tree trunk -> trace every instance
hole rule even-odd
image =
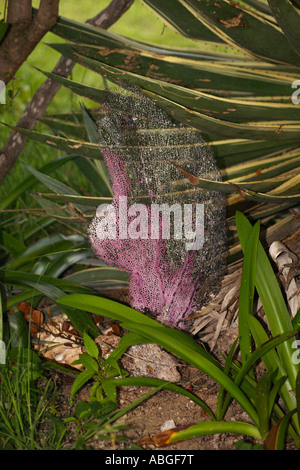
[[[55,95],[60,88],[59,84],[47,78],[34,95],[31,101],[27,106],[22,116],[18,122],[17,126],[32,130],[42,116]],[[21,150],[27,139],[27,137],[17,132],[13,131],[10,135],[4,147],[0,151],[0,183],[3,181],[6,175],[13,166]],[[87,20],[87,23],[106,29],[116,22],[129,8],[132,4],[134,0],[113,0],[107,8],[91,19]],[[52,72],[60,75],[64,77],[68,77],[76,63],[62,56],[54,68]]]
[[[39,9],[36,16],[32,18],[32,11],[31,0],[9,0],[7,16],[7,21],[10,25],[8,31],[0,45],[0,80],[7,84],[13,77],[16,72],[43,37],[55,24],[58,18],[58,12],[59,0],[41,0]]]

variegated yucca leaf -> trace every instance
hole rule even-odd
[[[193,50],[179,50],[138,41],[61,17],[52,31],[66,41],[50,45],[57,51],[114,82],[120,83],[125,82],[138,85],[144,93],[176,119],[199,130],[214,150],[218,165],[222,171],[223,183],[214,183],[194,174],[198,186],[222,191],[228,194],[228,220],[230,226],[235,209],[243,210],[253,217],[269,222],[264,228],[275,236],[293,229],[290,222],[295,222],[289,210],[299,204],[300,118],[300,104],[292,100],[292,94],[297,97],[297,82],[300,78],[300,6],[298,0],[249,0],[232,2],[228,0],[143,0],[167,25],[196,42]],[[44,122],[61,133],[55,136],[20,130],[33,138],[65,150],[76,150],[80,155],[101,160],[101,147],[87,140],[82,120],[75,121],[71,116],[49,116],[44,118]],[[49,77],[76,93],[101,105],[104,91],[43,71]]]

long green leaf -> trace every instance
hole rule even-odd
[[[155,13],[159,15],[162,20],[168,25],[183,35],[195,40],[208,41],[219,41],[221,40],[202,24],[177,0],[164,0],[163,2],[159,0],[143,0]]]
[[[80,194],[76,191],[58,180],[42,173],[35,169],[27,165],[28,170],[40,181],[44,184],[51,190],[58,194],[69,194],[74,196],[75,202],[74,204],[77,209],[83,211],[89,208],[86,206],[76,201],[76,197],[80,197]]]
[[[0,39],[1,41],[6,32],[9,25],[7,24],[9,23],[5,23],[3,19],[1,19],[0,24]]]
[[[108,266],[101,266],[103,267],[81,270],[66,277],[65,279],[86,286],[95,290],[101,290],[107,286],[110,286],[111,289],[116,289],[122,287],[126,287],[128,284],[128,273],[124,271],[117,270]]]
[[[231,137],[271,140],[277,140],[297,138],[299,134],[300,126],[299,121],[292,122],[290,121],[266,121],[239,123],[228,121],[202,113],[194,111],[155,93],[148,91],[147,95],[172,115],[186,124],[195,127],[201,131]],[[143,88],[143,83],[146,81],[141,76],[113,68],[93,59],[81,56],[77,56],[77,60],[81,63],[104,76],[117,80],[133,82]]]
[[[26,250],[26,246],[20,240],[9,233],[2,231],[0,231],[0,245],[6,252],[10,253],[14,256],[16,256],[20,254],[25,250]]]
[[[283,334],[271,339],[264,344],[254,350],[244,363],[239,369],[237,374],[235,376],[234,381],[236,385],[241,387],[244,390],[243,382],[249,372],[255,363],[261,359],[271,351],[275,348],[278,348],[278,346],[285,343],[289,339],[294,337],[295,332],[287,332]],[[225,400],[223,406],[224,413],[227,408],[231,398],[229,394]],[[253,395],[247,384],[246,390],[247,396],[251,397]],[[250,315],[249,320],[251,321],[255,318]],[[249,378],[249,374],[247,378]]]
[[[258,201],[271,202],[292,202],[296,203],[300,201],[300,196],[298,191],[296,194],[290,194],[290,189],[297,190],[299,185],[299,177],[298,175],[286,182],[287,193],[283,192],[279,194],[276,193],[280,183],[281,182],[277,180],[276,188],[265,193],[256,191],[249,188],[258,188],[265,189],[273,185],[275,181],[269,182],[270,181],[249,182],[234,180],[234,182],[227,181],[225,182],[215,181],[199,177],[192,175],[175,164],[178,169],[187,176],[193,186],[195,186],[213,191],[222,192],[228,194],[238,193],[246,199]],[[284,190],[285,187],[283,182],[281,190]]]
[[[300,127],[299,120],[294,122],[289,120],[265,121],[251,121],[246,123],[229,121],[225,121],[222,115],[216,117],[213,113],[210,115],[190,109],[183,105],[161,95],[161,89],[159,95],[152,91],[147,90],[147,95],[170,113],[174,115],[185,123],[193,126],[205,132],[218,134],[228,137],[233,137],[272,140],[292,139],[297,137]],[[126,80],[144,88],[149,81],[153,86],[155,82],[136,74],[111,67],[93,59],[79,55],[74,57],[87,67],[113,80],[126,81]],[[165,85],[156,81],[158,88]]]
[[[59,194],[68,194],[76,196],[79,196],[79,193],[73,189],[61,182],[56,179],[44,174],[33,168],[28,165],[27,168],[37,179],[43,183],[50,189],[56,193]]]
[[[88,157],[86,158],[102,159],[101,153],[97,144],[70,139],[65,138],[48,134],[46,134],[35,131],[13,126],[7,126],[10,128],[32,139],[48,145],[65,151],[74,153],[75,151],[77,155]]]
[[[271,101],[259,101],[259,98],[249,101],[241,99],[215,96],[211,94],[189,89],[171,83],[163,82],[150,78],[128,73],[127,71],[126,78],[136,83],[144,89],[173,101],[190,109],[210,116],[233,122],[265,121],[269,119],[279,121],[290,120],[300,120],[300,112],[296,105],[284,103],[275,103]],[[103,102],[103,94],[106,92],[101,92],[96,89],[87,87],[69,80],[60,78],[61,76],[43,72],[52,79],[81,95],[93,99],[99,103]],[[108,75],[109,68],[106,64],[105,70],[108,77],[112,78],[116,78],[117,70],[112,69],[113,71]],[[118,76],[122,77],[120,71]]]
[[[111,191],[106,184],[104,185],[100,176],[98,169],[98,164],[102,166],[102,162],[97,160],[93,161],[93,160],[81,157],[75,160],[75,164],[86,178],[92,186],[94,190],[93,194],[96,196],[105,197],[111,197]]]
[[[28,325],[23,315],[20,311],[16,310],[13,313],[9,312],[7,314],[10,332],[9,338],[11,348],[24,348],[28,347],[29,337]]]
[[[268,0],[269,5],[275,17],[277,22],[281,28],[292,45],[300,56],[300,15],[299,11],[295,8],[290,0]]]
[[[258,221],[251,230],[245,247],[243,267],[242,271],[240,292],[239,299],[239,306],[238,321],[239,327],[240,347],[242,362],[243,364],[251,353],[251,335],[249,325],[249,316],[253,314],[253,304],[255,288],[255,282],[257,258],[257,250],[259,235],[260,225]]]
[[[295,412],[295,410],[291,410],[291,411],[287,413],[279,423],[278,426],[276,440],[275,450],[284,450],[285,446],[285,442],[288,426]]]
[[[85,107],[82,106],[81,108],[84,121],[85,125],[89,138],[90,142],[95,143],[99,143],[99,135],[97,127],[95,122]],[[111,185],[110,180],[110,176],[106,166],[105,162],[96,160],[95,165],[97,166],[98,172],[103,184],[104,184],[111,195],[113,194]]]
[[[132,51],[114,50],[108,55],[103,54],[99,56],[99,47],[94,48],[83,45],[54,43],[49,45],[65,56],[79,63],[84,64],[84,58],[94,60],[93,69],[97,72],[97,62],[137,74],[174,83],[194,89],[210,90],[219,95],[229,94],[238,95],[246,93],[255,96],[269,96],[276,95],[282,97],[290,96],[290,88],[291,76],[284,73],[258,69],[253,70],[256,64],[247,64],[249,68],[245,67],[245,63],[234,61],[230,63],[226,60],[222,63],[221,59],[200,61],[196,60],[170,57],[153,55],[138,53],[139,60],[128,66],[128,60],[132,55]],[[297,72],[293,71],[294,80],[297,78]]]
[[[270,14],[270,9],[268,5],[262,1],[260,0],[247,0],[246,2],[251,8],[251,6],[257,10],[258,11],[265,14]]]
[[[6,267],[11,270],[16,269],[30,261],[35,260],[43,256],[47,256],[68,250],[73,249],[78,244],[82,244],[83,240],[81,237],[75,235],[71,236],[64,236],[60,234],[54,234],[40,239],[26,248],[22,253],[18,253],[14,258],[10,260],[6,263]]]
[[[174,431],[171,435],[166,444],[170,444],[177,441],[186,440],[201,436],[208,435],[223,433],[235,433],[256,438],[257,439],[261,439],[260,433],[257,427],[245,422],[239,421],[209,421],[207,422],[199,422],[196,424],[191,426],[184,430],[178,431]]]
[[[153,93],[147,92],[146,94],[155,102],[169,113],[185,124],[194,127],[203,132],[211,132],[229,138],[238,138],[258,140],[277,140],[296,139],[299,134],[300,126],[299,122],[279,121],[278,122],[272,121],[237,123],[216,118],[197,112],[191,110],[174,102]]]
[[[45,71],[37,69],[47,77],[56,82],[69,89],[73,92],[81,96],[93,101],[97,103],[102,103],[104,95],[105,95],[105,91],[100,89],[82,84],[74,81],[68,78],[63,77],[60,75]],[[44,120],[45,123],[49,122],[49,118]],[[96,140],[91,140],[94,141]]]
[[[269,397],[269,415],[271,416],[274,408],[278,393],[279,395],[281,390],[281,389],[284,384],[286,381],[287,377],[283,376],[278,380],[274,384],[270,392]]]
[[[55,256],[52,262],[48,263],[45,270],[43,270],[43,273],[49,276],[58,277],[64,273],[68,269],[72,266],[75,266],[76,264],[80,264],[81,260],[87,259],[86,258],[93,253],[85,248],[82,249],[73,247],[75,248],[69,252],[65,253]],[[68,280],[67,277],[63,279]]]
[[[208,0],[205,2],[199,2],[196,0],[182,0],[182,2],[198,20],[215,32],[220,38],[229,44],[239,47],[244,51],[262,59],[294,65],[300,65],[300,57],[292,47],[282,32],[272,24],[253,11],[249,11],[236,4],[233,5],[230,1],[222,0],[217,2],[220,7],[216,6],[215,0]]]
[[[88,288],[62,279],[52,278],[52,277],[17,271],[13,271],[6,269],[0,269],[0,280],[4,283],[8,284],[13,284],[31,287],[37,291],[45,295],[50,299],[55,300],[65,294],[65,292],[81,292],[83,293],[92,292],[92,290]]]
[[[225,391],[223,387],[220,387],[218,397],[217,409],[216,414],[216,418],[219,422],[220,421],[222,420],[227,410],[227,408],[224,409],[223,404],[224,399]],[[236,348],[236,347],[238,341],[238,337],[233,343],[228,354],[226,358],[224,369],[224,373],[228,374],[229,375],[232,364],[233,359]]]
[[[100,204],[109,203],[112,201],[112,197],[92,197],[86,196],[65,194],[39,193],[37,193],[41,196],[46,197],[44,198],[55,200],[61,202],[70,202],[74,204],[84,206],[82,205],[87,206],[95,208]]]
[[[261,435],[263,440],[265,439],[269,431],[270,427],[269,402],[269,397],[271,388],[272,378],[272,371],[268,371],[268,372],[261,376],[257,383],[256,390],[256,407],[259,417],[259,427]]]
[[[297,409],[297,413],[298,425],[300,429],[300,369],[297,375],[296,384],[296,393]]]
[[[279,357],[275,349],[264,355],[262,359],[265,366],[267,370],[271,370],[275,373],[274,375],[274,379],[279,380],[286,376],[285,370],[284,370],[282,362]],[[264,328],[256,318],[252,316],[249,320],[249,324],[251,332],[257,347],[261,347],[263,344],[267,343],[270,339],[267,334]],[[293,409],[296,404],[294,395],[290,392],[291,388],[289,381],[285,381],[280,390],[280,394],[288,409]]]
[[[203,29],[203,25],[192,15],[189,16],[189,11],[177,0],[168,0],[163,2],[160,0],[143,0],[143,2],[151,8],[154,12],[158,14],[165,23],[172,26],[182,34],[193,39],[197,39],[204,40],[204,36],[199,34],[199,27],[202,26],[201,33]],[[270,13],[268,6],[258,0],[248,0],[247,3],[258,9],[258,11],[265,13]],[[194,29],[192,29],[190,25],[194,25]],[[205,28],[202,34],[205,35]]]
[[[147,377],[127,377],[119,379],[118,378],[110,379],[106,379],[105,382],[114,388],[119,387],[129,386],[152,387],[160,387],[163,389],[169,390],[187,397],[202,408],[212,419],[215,419],[214,413],[209,406],[199,398],[183,388],[175,384],[159,379]]]
[[[32,176],[28,176],[30,177],[25,178],[23,182],[18,186],[8,195],[0,201],[0,210],[4,210],[6,208],[15,200],[29,188],[31,188],[33,184],[38,180]],[[48,173],[64,164],[74,160],[79,157],[76,155],[68,155],[55,160],[48,163],[38,170],[42,173]]]

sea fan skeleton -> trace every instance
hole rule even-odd
[[[129,293],[131,306],[140,312],[153,312],[159,320],[183,328],[183,320],[198,309],[207,293],[212,290],[223,273],[225,264],[225,200],[221,193],[201,189],[192,185],[178,167],[191,174],[218,181],[220,176],[211,147],[204,141],[198,131],[173,121],[166,112],[136,89],[120,92],[109,92],[101,109],[98,122],[99,141],[110,177],[113,194],[112,204],[96,215],[88,229],[89,237],[95,255],[106,263],[129,273]],[[167,237],[164,232],[165,211],[158,211],[159,234],[154,239],[149,223],[147,231],[137,230],[141,220],[136,214],[141,214],[152,222],[152,212],[164,204],[171,218],[170,231]],[[190,231],[183,226],[186,219],[177,219],[187,208],[191,211],[190,230],[195,229],[204,236],[202,249],[187,249]],[[201,227],[196,226],[195,211],[197,207],[203,207]],[[125,233],[131,223],[135,229],[135,238],[124,235],[124,221],[126,225]],[[108,236],[107,225],[109,221],[114,224],[114,236]],[[182,228],[180,238],[174,228]],[[127,208],[134,205],[135,211]],[[103,216],[107,224],[104,229]],[[124,205],[125,199],[129,205]]]

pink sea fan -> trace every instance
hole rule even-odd
[[[160,109],[141,94],[127,95],[108,93],[108,102],[99,121],[100,142],[111,181],[113,196],[112,204],[94,218],[88,230],[90,241],[95,254],[106,263],[129,273],[129,293],[131,306],[140,312],[150,312],[156,315],[158,319],[184,328],[183,320],[196,311],[208,292],[213,288],[217,280],[222,274],[224,265],[225,217],[223,196],[218,193],[199,190],[191,186],[173,163],[176,163],[191,173],[218,180],[220,176],[210,148],[205,143],[198,132],[176,124]],[[154,239],[149,222],[152,218],[153,204],[179,204],[182,209],[185,203],[194,206],[201,203],[204,207],[204,219],[201,224],[204,235],[204,242],[201,249],[186,249],[187,237],[176,238],[175,233],[170,233],[170,237],[166,239],[163,235],[164,213],[159,214],[158,236]],[[136,215],[129,215],[128,206],[121,205],[120,201],[125,199],[129,205],[143,203],[146,210],[147,228],[143,231],[138,227]],[[137,235],[134,239],[124,232],[124,220],[127,229],[134,222]],[[108,224],[114,231],[108,236],[107,228]]]
[[[170,323],[177,324],[184,318],[195,311],[196,303],[194,299],[200,279],[193,280],[193,267],[195,259],[195,251],[187,251],[183,264],[173,270],[169,264],[165,240],[160,237],[154,240],[150,238],[150,232],[148,239],[120,239],[119,212],[119,196],[130,196],[130,182],[127,176],[123,159],[107,150],[103,152],[104,158],[111,175],[112,187],[114,195],[110,209],[113,209],[116,222],[116,239],[105,238],[105,233],[99,233],[99,218],[95,218],[89,228],[90,240],[96,255],[108,264],[127,271],[130,275],[129,290],[132,307],[142,312],[149,310],[156,313]],[[135,218],[126,215],[128,225]]]

